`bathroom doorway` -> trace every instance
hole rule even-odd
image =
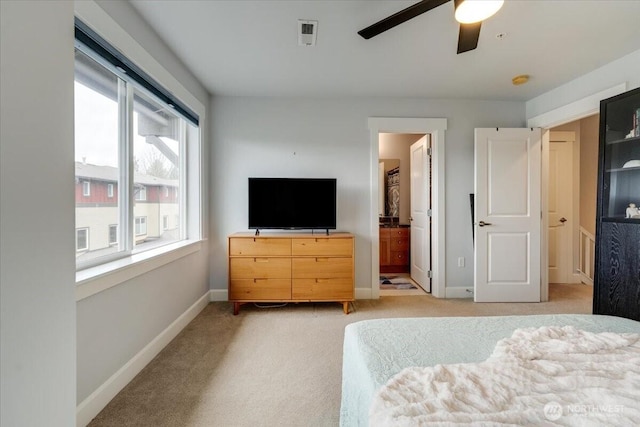
[[[420,295],[431,291],[431,280],[430,276],[431,264],[431,223],[430,218],[431,197],[431,171],[430,134],[380,133],[379,140],[379,236],[380,295]]]
[[[380,240],[379,191],[383,190],[379,187],[380,154],[379,149],[381,133],[419,134],[424,135],[429,134],[431,138],[431,174],[427,175],[431,178],[431,228],[430,235],[432,251],[430,251],[430,266],[431,292],[434,297],[444,298],[446,278],[445,263],[445,212],[444,195],[445,131],[447,127],[447,120],[442,118],[387,118],[371,117],[369,121],[371,156],[371,230],[370,234],[372,275],[371,298],[378,298],[380,294]],[[401,211],[398,218],[402,218]]]

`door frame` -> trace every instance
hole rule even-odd
[[[547,198],[549,150],[549,129],[564,124],[584,118],[599,113],[600,105],[600,100],[623,93],[627,90],[627,83],[624,82],[580,99],[545,113],[527,119],[527,127],[539,127],[543,129],[542,148],[542,198],[541,203],[542,227],[541,256],[541,302],[549,301],[548,260],[548,220],[548,207]]]
[[[439,298],[445,298],[446,277],[445,264],[445,133],[447,127],[447,118],[400,118],[368,117],[368,125],[370,136],[370,172],[371,176],[370,205],[371,275],[371,298],[378,299],[380,295],[379,278],[379,229],[378,206],[379,189],[378,178],[379,148],[379,133],[431,134],[432,162],[432,232],[431,236],[432,260],[432,295]]]

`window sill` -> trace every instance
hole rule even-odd
[[[154,249],[76,272],[76,302],[84,299],[129,280],[177,260],[200,250],[202,245],[202,240],[183,241]]]

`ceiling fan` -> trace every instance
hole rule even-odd
[[[494,14],[502,7],[504,0],[454,0],[455,15],[456,19],[460,24],[457,53],[461,53],[476,49],[478,42],[482,20],[486,19]],[[369,39],[386,31],[396,26],[450,1],[451,0],[422,0],[358,32],[364,39]]]

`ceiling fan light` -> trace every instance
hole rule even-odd
[[[455,19],[459,22],[465,24],[480,22],[492,16],[502,7],[504,0],[454,0],[455,10]]]

